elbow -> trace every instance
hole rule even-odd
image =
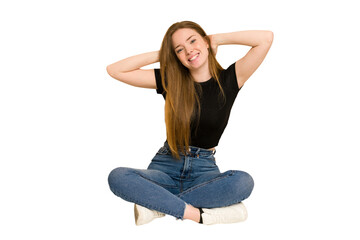
[[[261,37],[259,43],[257,44],[268,47],[272,45],[274,35],[272,31],[267,30],[263,30],[261,33]]]
[[[114,68],[115,67],[111,65],[113,64],[109,65],[106,68],[107,73],[111,76],[109,77],[111,77],[117,80],[122,81],[123,77],[122,72]]]
[[[267,31],[266,42],[270,44],[272,44],[274,36],[274,33],[271,31]]]
[[[114,77],[115,76],[115,72],[112,66],[113,65],[108,65],[106,68],[107,73],[112,77]]]
[[[111,65],[108,65],[106,68],[107,73],[111,76]]]

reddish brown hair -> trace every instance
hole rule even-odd
[[[221,70],[223,69],[216,59],[215,55],[210,46],[210,40],[203,29],[196,23],[189,21],[181,21],[173,24],[167,31],[163,39],[159,55],[162,83],[166,92],[165,111],[165,118],[167,138],[168,143],[173,156],[179,159],[179,148],[182,153],[185,153],[189,147],[190,135],[190,124],[196,113],[200,115],[200,106],[199,97],[196,92],[195,82],[188,69],[181,63],[176,54],[172,44],[172,36],[178,29],[189,28],[194,30],[200,34],[209,45],[209,58],[208,56],[209,70],[211,75],[217,82],[224,97],[223,90],[219,81],[219,75]]]

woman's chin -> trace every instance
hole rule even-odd
[[[206,63],[207,62],[196,62],[198,63],[189,64],[187,67],[188,69],[193,70],[197,70],[202,68]]]

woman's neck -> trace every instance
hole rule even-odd
[[[208,64],[205,64],[204,66],[198,69],[194,70],[191,71],[191,74],[194,79],[195,82],[205,82],[211,78],[211,74],[210,73]]]

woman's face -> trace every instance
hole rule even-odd
[[[209,53],[208,50],[209,46],[208,44],[199,33],[192,29],[188,28],[184,28],[182,29],[178,29],[172,36],[172,42],[175,53],[182,64],[190,70],[195,70],[208,63],[208,57]]]

